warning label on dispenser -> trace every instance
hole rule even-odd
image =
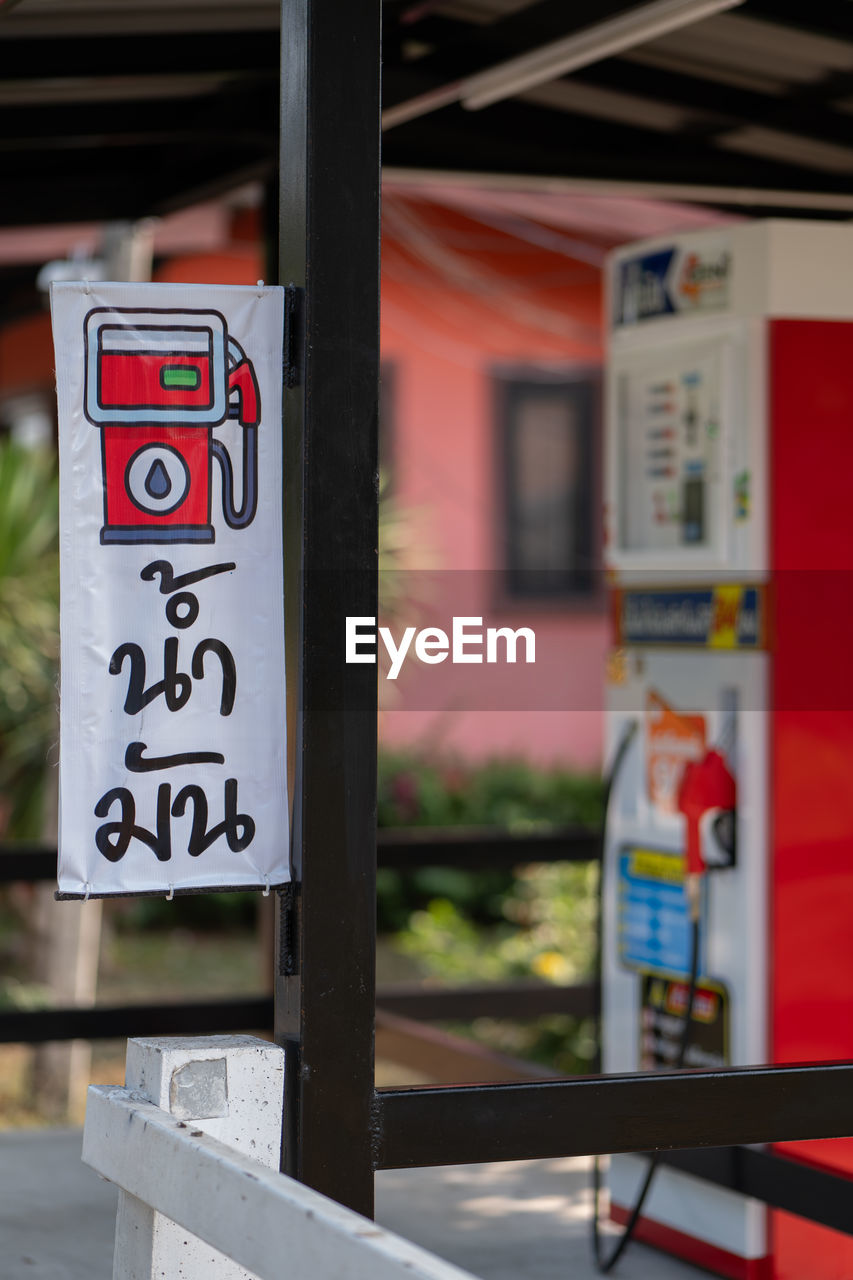
[[[668,979],[648,973],[641,976],[640,990],[641,998],[639,1070],[655,1070],[677,1066],[684,1037],[684,1022],[689,995],[688,982]],[[691,1015],[689,1036],[682,1065],[686,1068],[720,1068],[729,1064],[729,996],[726,987],[715,981],[702,979],[696,988]]]
[[[706,724],[704,715],[679,712],[672,708],[655,690],[649,690],[646,699],[647,781],[648,799],[663,812],[678,813],[678,789],[687,763],[702,760],[706,750]]]
[[[618,952],[620,963],[628,968],[674,976],[688,976],[690,969],[691,933],[687,898],[684,885],[684,858],[680,854],[642,848],[630,848],[622,851],[619,858],[618,899]]]

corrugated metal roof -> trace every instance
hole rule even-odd
[[[753,19],[746,14],[738,11],[708,18],[648,43],[639,55],[646,53],[689,59],[706,67],[712,73],[720,69],[735,68],[747,73],[757,68],[780,81],[792,84],[814,82],[833,71],[853,69],[853,43],[770,22]],[[853,38],[853,13],[850,31]]]

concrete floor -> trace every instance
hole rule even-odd
[[[589,1241],[589,1160],[569,1159],[384,1172],[377,1175],[377,1219],[386,1227],[447,1258],[485,1280],[592,1280],[598,1274],[592,1265]],[[79,1130],[0,1132],[0,1275],[3,1280],[111,1280],[116,1191],[80,1162],[81,1134]],[[697,1280],[702,1273],[633,1243],[615,1272],[621,1280]]]

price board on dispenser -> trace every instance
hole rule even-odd
[[[605,554],[608,567],[619,573],[637,571],[657,585],[684,584],[695,571],[748,577],[763,572],[766,564],[765,528],[766,500],[765,436],[762,409],[765,390],[748,354],[761,339],[760,321],[736,309],[737,263],[746,260],[734,236],[716,233],[706,236],[686,236],[679,245],[661,244],[617,251],[609,271],[610,322],[605,445]]]
[[[692,345],[673,355],[667,354],[638,368],[627,368],[618,374],[616,385],[620,487],[619,545],[626,550],[656,551],[683,548],[711,548],[719,539],[721,477],[722,355],[716,345]]]

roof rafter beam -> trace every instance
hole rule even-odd
[[[278,87],[261,82],[238,92],[234,90],[181,100],[179,111],[173,100],[128,100],[115,104],[93,103],[66,103],[32,106],[0,105],[0,152],[33,149],[78,150],[97,145],[108,146],[151,144],[170,146],[182,142],[205,143],[210,147],[229,145],[236,142],[272,148],[276,146],[278,123]]]
[[[393,28],[384,9],[385,43],[383,102],[386,107],[396,107],[412,95],[406,92],[396,95],[388,89],[387,77],[389,72],[404,70],[407,76],[415,74],[431,89],[479,72],[511,56],[530,51],[567,34],[569,21],[573,24],[570,30],[580,30],[599,20],[620,14],[640,0],[575,0],[569,20],[565,0],[537,0],[519,11],[485,25],[435,15],[428,10],[411,22],[401,23],[394,7],[391,17],[398,20]],[[395,58],[394,47],[402,45],[404,37],[425,42],[432,51],[412,61]]]
[[[189,169],[179,154],[166,153],[160,147],[144,161],[135,154],[123,165],[119,154],[113,168],[105,168],[101,152],[83,153],[83,165],[53,172],[53,158],[22,171],[4,159],[4,173],[18,185],[15,202],[0,202],[0,226],[21,226],[113,220],[134,220],[148,216],[161,216],[228,193],[251,181],[265,180],[274,169],[275,153],[254,158],[231,149],[214,153],[205,151]]]
[[[575,13],[569,26],[559,38],[487,68],[452,81],[406,102],[388,108],[383,112],[382,123],[385,130],[461,101],[472,109],[479,109],[531,87],[557,78],[566,72],[602,59],[726,9],[741,5],[744,0],[647,0],[643,3],[614,1],[610,15],[590,24],[583,21],[586,15]]]
[[[687,130],[691,136],[711,139],[734,129],[759,124],[821,141],[833,141],[843,145],[851,145],[850,118],[833,112],[824,105],[821,97],[809,91],[788,93],[782,97],[768,95],[674,72],[651,68],[628,59],[613,59],[581,70],[576,77],[578,83],[616,91],[679,107],[696,114],[696,123]],[[853,76],[848,93],[853,94]]]
[[[185,73],[190,77],[205,73],[260,75],[270,73],[278,80],[279,58],[278,42],[265,31],[203,32],[194,34],[172,33],[167,40],[157,35],[66,37],[60,40],[35,37],[9,37],[0,22],[0,46],[4,50],[6,69],[4,79],[47,81],[54,79]]]
[[[796,216],[808,211],[810,217],[830,219],[849,218],[853,213],[853,194],[832,192],[760,188],[744,186],[730,187],[682,183],[678,181],[632,180],[485,172],[474,170],[448,170],[405,168],[387,164],[384,168],[384,181],[404,190],[420,186],[475,186],[483,190],[595,196],[643,198],[709,205],[736,213],[756,215],[771,212]]]
[[[416,120],[386,135],[384,158],[386,165],[409,169],[462,170],[555,178],[667,183],[718,189],[731,188],[731,203],[739,203],[737,191],[742,188],[792,192],[792,206],[796,205],[795,192],[812,192],[815,187],[816,173],[803,165],[725,150],[684,135],[659,132],[598,120],[568,112],[554,112],[516,100],[496,105],[487,118],[454,105],[430,120]],[[821,172],[820,190],[849,198],[849,177]]]
[[[818,33],[849,42],[851,38],[851,25],[850,4],[834,0],[748,0],[745,16],[766,21],[775,25],[801,29],[812,34]]]

